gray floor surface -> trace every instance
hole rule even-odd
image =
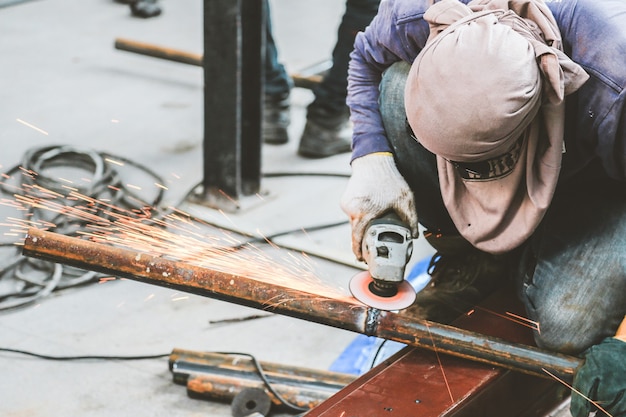
[[[125,38],[198,54],[202,51],[202,0],[159,0],[164,14],[151,20],[131,17],[128,6],[109,0],[0,1],[0,80],[1,172],[20,165],[28,151],[46,146],[67,145],[113,155],[150,169],[159,176],[160,189],[166,188],[161,206],[176,207],[197,217],[200,223],[211,223],[239,233],[260,236],[293,230],[275,241],[283,253],[308,254],[312,271],[344,292],[348,279],[364,267],[354,262],[350,247],[350,233],[347,224],[310,232],[313,228],[347,220],[337,204],[349,175],[349,154],[318,160],[308,160],[296,156],[297,143],[304,124],[305,109],[312,98],[310,90],[293,90],[291,141],[283,146],[263,146],[263,173],[285,173],[290,175],[262,179],[263,198],[237,214],[228,214],[186,201],[185,196],[202,180],[203,84],[201,68],[115,50],[114,39]],[[257,310],[137,282],[119,279],[54,292],[24,307],[0,312],[0,347],[60,356],[168,354],[174,348],[208,351],[237,351],[255,355],[259,360],[326,370],[355,338],[353,333],[275,314],[258,320],[229,321],[258,314]],[[140,361],[53,361],[0,351],[0,415],[4,417],[117,416],[231,416],[229,404],[189,399],[183,386],[173,384],[166,358]],[[289,71],[295,73],[329,58],[344,2],[336,0],[272,0],[272,10],[279,52]],[[3,243],[19,242],[11,217],[20,215],[9,206],[14,197],[4,195],[2,210]],[[4,267],[21,256],[10,246],[2,249]],[[432,250],[419,240],[413,260],[428,256]],[[132,184],[142,175],[130,169],[125,180]],[[311,172],[337,176],[299,176]],[[3,279],[0,289],[13,284],[10,279]],[[213,228],[203,230],[209,240]]]

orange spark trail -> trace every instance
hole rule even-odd
[[[16,121],[39,132],[45,135],[49,135],[49,133],[33,125],[18,118]]]
[[[596,402],[588,397],[560,378],[555,375],[544,368],[542,368],[543,371],[554,379],[570,389],[575,393],[579,395],[587,400],[605,414],[610,417],[613,417],[610,413],[603,408]]]
[[[510,312],[503,314],[478,306],[475,306],[471,311],[467,313],[468,316],[472,314],[476,309],[486,312],[513,322],[532,329],[540,333],[540,327],[538,322],[529,319]]]
[[[439,354],[434,342],[434,340],[431,333],[430,332],[430,326],[427,326],[428,331],[434,348],[434,352],[436,356],[446,387],[452,403],[454,403],[454,399],[453,396],[451,392],[450,386],[445,373]]]

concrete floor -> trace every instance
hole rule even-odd
[[[114,155],[152,169],[167,188],[161,205],[181,208],[203,221],[252,235],[294,231],[275,241],[283,250],[310,253],[314,270],[337,287],[345,288],[348,279],[364,267],[353,262],[348,224],[306,233],[300,231],[347,220],[337,205],[349,173],[349,154],[311,161],[296,156],[297,140],[304,124],[305,108],[313,96],[309,90],[294,89],[291,134],[288,145],[263,147],[263,173],[303,173],[340,174],[333,177],[291,175],[262,179],[265,200],[233,216],[187,202],[184,197],[202,178],[203,104],[202,69],[114,50],[115,38],[126,38],[195,53],[202,51],[202,0],[159,0],[164,14],[152,19],[131,18],[128,7],[110,0],[0,1],[1,66],[0,113],[1,172],[21,164],[24,154],[41,146],[68,145]],[[121,356],[170,353],[173,348],[210,351],[237,351],[255,355],[259,360],[327,370],[357,335],[353,333],[283,316],[233,322],[228,320],[259,314],[257,310],[126,280],[118,280],[57,291],[28,306],[0,313],[0,347],[58,356],[87,355]],[[189,399],[183,386],[173,384],[166,358],[137,361],[52,361],[0,351],[0,415],[5,417],[128,416],[231,416],[229,404]],[[297,72],[329,58],[344,2],[336,0],[271,0],[279,53],[290,72]],[[1,262],[5,266],[20,256],[12,247],[3,247]],[[418,261],[432,252],[420,239],[413,259]],[[11,234],[12,227],[3,222],[4,243],[20,240]],[[11,210],[1,212],[3,219],[16,214]],[[138,174],[131,171],[127,180],[132,184]]]

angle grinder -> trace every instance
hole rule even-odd
[[[415,289],[404,279],[405,268],[412,255],[413,247],[412,237],[410,228],[402,222],[395,212],[389,212],[384,215],[371,221],[368,226],[364,235],[362,246],[363,257],[369,269],[357,274],[350,280],[349,287],[352,294],[355,298],[368,306],[388,311],[404,309],[412,305],[416,297]]]

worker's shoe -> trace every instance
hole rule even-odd
[[[349,127],[349,113],[347,108],[340,112],[331,112],[325,109],[310,106],[307,113],[307,121],[299,144],[298,155],[309,158],[323,158],[351,151],[351,133]]]
[[[162,11],[160,7],[156,4],[156,0],[137,0],[130,3],[131,14],[136,17],[145,18],[155,17],[161,14]]]
[[[264,143],[273,144],[284,144],[288,142],[288,128],[290,124],[290,104],[289,93],[285,93],[278,95],[265,95],[264,102],[262,125],[262,137]]]
[[[437,251],[431,259],[427,272],[432,277],[425,288],[417,293],[416,301],[410,309],[409,315],[441,323],[449,323],[469,311],[494,291],[510,282],[513,266],[512,254],[495,255],[480,251],[460,237],[454,237],[438,238],[438,245],[433,245]]]

